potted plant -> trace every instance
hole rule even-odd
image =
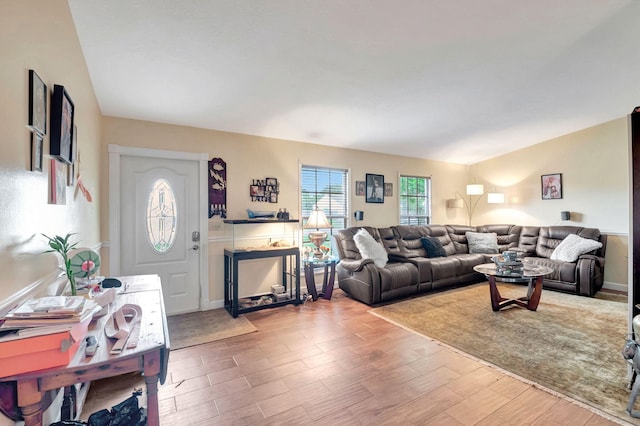
[[[60,254],[63,260],[65,272],[70,283],[72,296],[77,296],[74,273],[71,269],[71,260],[69,256],[70,251],[77,245],[78,242],[71,244],[69,240],[73,233],[69,233],[63,237],[57,235],[52,237],[42,234],[47,240],[50,250],[45,251],[44,253],[56,252]]]

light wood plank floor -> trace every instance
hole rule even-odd
[[[298,307],[290,306],[246,314],[259,332],[171,352],[167,382],[159,390],[162,425],[481,425],[609,425],[616,424],[586,409],[526,384],[368,313],[369,307],[350,299],[337,289],[332,300],[310,301]],[[91,391],[83,415],[85,419],[96,403],[104,404],[96,409],[109,407],[130,395],[131,388],[121,379],[109,384],[100,384]]]

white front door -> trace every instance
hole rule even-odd
[[[118,275],[133,275],[156,274],[160,276],[167,315],[199,310],[201,298],[201,269],[203,244],[207,245],[207,235],[202,235],[201,212],[205,212],[200,201],[201,161],[192,159],[160,158],[153,156],[154,150],[144,150],[149,156],[129,155],[119,152],[119,237],[119,256],[115,265],[119,267]]]

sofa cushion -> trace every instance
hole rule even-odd
[[[466,236],[469,249],[469,253],[481,253],[494,254],[499,252],[496,233],[487,233],[471,232],[467,231],[465,234]]]
[[[564,238],[551,254],[550,259],[568,262],[575,262],[580,255],[590,252],[602,247],[602,243],[591,239],[581,237],[574,234],[569,234]]]
[[[377,267],[383,268],[386,264],[388,260],[388,256],[384,247],[372,237],[366,229],[360,229],[353,237],[355,243],[362,257],[366,259],[372,259]]]
[[[447,255],[446,251],[441,243],[438,238],[426,236],[421,238],[422,244],[426,252],[428,258],[441,257],[446,257]]]

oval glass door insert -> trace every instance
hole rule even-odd
[[[165,253],[173,246],[176,237],[177,209],[173,190],[167,181],[163,179],[159,179],[154,184],[148,198],[147,215],[147,233],[150,244],[155,251],[160,254]]]

